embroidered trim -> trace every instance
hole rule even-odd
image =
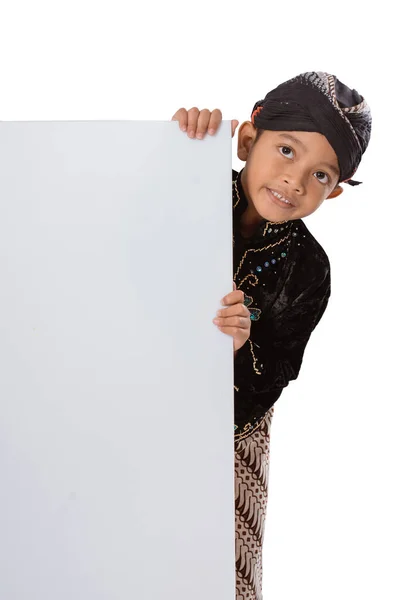
[[[233,209],[235,209],[240,201],[240,198],[237,187],[237,182],[239,175],[239,173],[236,178],[232,183],[235,188],[236,198],[237,198],[236,202],[233,207]]]
[[[248,284],[254,287],[259,283],[259,281],[258,277],[254,274],[251,273],[247,275],[246,276],[237,286],[237,289],[240,289],[241,287],[247,279],[254,278],[255,281],[251,282],[250,280]]]
[[[263,231],[263,236],[265,236],[268,229],[269,228],[271,227],[272,228],[277,225],[280,225],[288,223],[288,221],[275,222],[271,222],[267,221]],[[287,225],[286,228],[287,230],[287,227],[290,225]]]
[[[243,431],[239,434],[234,435],[234,441],[240,441],[244,439],[259,428],[266,417],[264,416],[265,417],[260,417],[260,421],[253,426],[250,422],[246,424],[242,430]],[[234,428],[237,428],[236,424]]]
[[[254,353],[253,344],[253,343],[250,338],[248,340],[250,344],[250,348],[253,359],[253,368],[256,374],[261,375],[261,373],[257,368],[257,359]]]

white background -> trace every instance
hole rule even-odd
[[[399,562],[399,424],[397,288],[398,259],[395,244],[398,226],[398,78],[395,62],[398,36],[392,3],[364,4],[305,2],[158,2],[70,2],[3,2],[1,6],[0,53],[2,64],[2,92],[0,98],[0,118],[4,120],[59,119],[169,119],[180,106],[221,107],[225,118],[248,119],[254,103],[280,82],[306,70],[324,70],[336,74],[343,82],[359,91],[371,105],[373,117],[372,140],[356,178],[365,183],[357,188],[346,187],[344,195],[327,202],[305,222],[330,256],[333,288],[331,302],[306,351],[301,375],[279,398],[272,426],[270,482],[265,549],[265,598],[271,600],[297,597],[311,599],[399,598],[400,587],[396,573]],[[243,165],[235,158],[234,167]]]

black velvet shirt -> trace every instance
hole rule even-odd
[[[233,170],[232,194],[233,198],[233,269],[236,286],[245,293],[245,302],[251,314],[251,337],[239,351],[235,359],[235,440],[243,439],[252,433],[266,413],[274,404],[290,381],[298,376],[307,342],[326,309],[330,293],[330,263],[325,251],[309,231],[301,219],[276,223],[264,220],[250,238],[243,238],[240,233],[240,218],[247,206],[247,200],[240,182],[240,174]]]

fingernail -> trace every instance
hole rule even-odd
[[[215,131],[214,129],[209,129],[209,131],[208,131],[210,135],[212,135],[216,132]]]
[[[191,139],[192,138],[194,137],[194,133],[193,130],[189,130],[188,135]]]
[[[186,127],[185,125],[182,125],[181,130],[185,132],[187,128]]]
[[[221,324],[220,323],[220,319],[217,319],[217,318],[213,320],[213,323],[217,325]]]
[[[201,139],[203,138],[203,134],[201,133],[197,133],[196,137],[198,138],[196,139]]]

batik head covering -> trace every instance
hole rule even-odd
[[[370,140],[372,119],[370,109],[364,98],[355,90],[351,90],[333,75],[323,72],[305,72],[280,85],[255,104],[251,117],[252,123],[259,129],[282,131],[309,131],[321,133],[326,137],[337,155],[340,171],[340,182],[355,185],[361,183],[351,179],[357,169]]]

